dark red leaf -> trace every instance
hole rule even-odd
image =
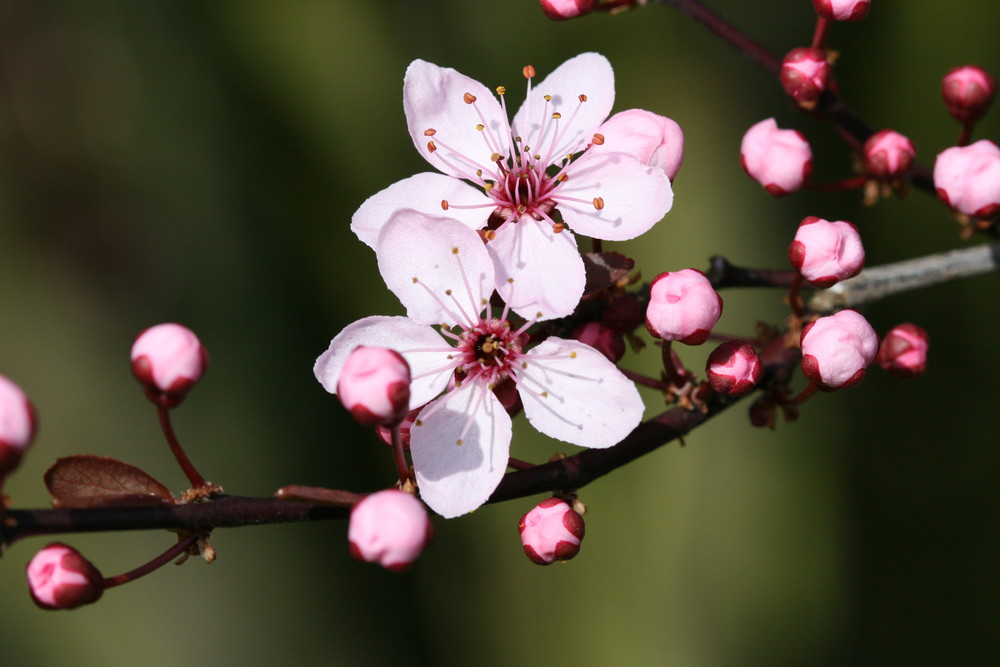
[[[585,267],[586,275],[585,293],[590,294],[610,286],[629,275],[634,267],[634,260],[618,252],[600,252],[598,253],[586,253],[582,255]]]
[[[107,506],[173,504],[175,500],[168,489],[153,477],[137,467],[112,458],[93,455],[77,455],[59,459],[45,472],[44,479],[46,486],[53,498],[53,507],[61,509]]]

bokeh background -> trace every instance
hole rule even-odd
[[[362,316],[401,312],[377,273],[373,254],[348,231],[351,214],[368,195],[427,166],[411,146],[402,112],[400,83],[408,62],[421,57],[520,94],[521,66],[531,63],[543,75],[572,55],[592,49],[608,56],[617,73],[616,111],[640,106],[677,119],[687,133],[686,162],[675,183],[676,204],[664,222],[640,242],[620,245],[649,277],[663,270],[705,266],[714,252],[746,265],[784,267],[788,242],[805,214],[855,221],[861,229],[872,265],[962,245],[948,212],[922,193],[864,208],[857,193],[810,193],[772,200],[739,168],[739,140],[749,125],[769,116],[810,136],[821,181],[851,174],[851,157],[831,128],[790,108],[775,80],[692,21],[662,6],[562,23],[545,20],[535,2],[120,1],[0,1],[0,370],[27,390],[40,411],[41,437],[7,491],[19,508],[48,504],[40,476],[57,456],[95,452],[140,464],[178,492],[186,487],[158,431],[155,414],[128,372],[128,349],[136,332],[159,321],[180,321],[196,330],[212,354],[213,367],[175,417],[178,432],[201,471],[233,493],[262,496],[289,482],[372,491],[394,480],[390,456],[314,381],[311,364],[341,327]],[[19,542],[0,561],[0,647],[5,665],[355,664],[360,665],[656,664],[703,665],[982,664],[997,654],[1000,613],[1000,463],[996,381],[997,277],[992,275],[886,300],[866,312],[880,333],[901,321],[916,321],[932,335],[931,367],[924,379],[902,384],[873,371],[859,388],[818,397],[805,406],[801,420],[770,431],[750,428],[744,403],[692,434],[683,448],[673,444],[586,488],[587,538],[579,558],[541,569],[522,556],[516,522],[540,497],[486,507],[463,519],[436,522],[438,540],[411,572],[397,577],[348,557],[343,522],[216,531],[217,562],[168,567],[73,613],[39,612],[26,595],[22,568],[45,539]],[[1000,73],[997,3],[878,0],[864,23],[836,25],[832,34],[844,96],[875,128],[891,126],[913,138],[925,165],[958,135],[939,98],[939,78],[953,66],[973,62]],[[708,3],[776,52],[807,44],[815,15],[808,0],[718,0]],[[107,574],[123,573],[166,547],[172,536],[142,532],[67,537]],[[757,320],[781,321],[781,294],[729,290],[722,331],[748,334]],[[535,437],[519,418],[513,451],[539,461],[568,447]],[[976,138],[1000,136],[995,112]],[[633,368],[652,367],[649,354],[626,358]],[[685,358],[698,366],[708,350],[694,349]]]

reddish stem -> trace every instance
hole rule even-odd
[[[517,470],[527,470],[535,467],[535,465],[531,463],[517,459],[513,457],[509,457],[508,463],[508,467]]]
[[[409,478],[409,465],[405,456],[402,440],[400,424],[396,424],[391,428],[392,438],[392,447],[394,459],[399,477],[400,484],[405,484]]]
[[[812,47],[825,50],[826,48],[826,44],[830,29],[832,23],[827,19],[818,15],[812,43]]]
[[[819,388],[814,382],[810,382],[797,396],[789,401],[786,405],[791,405],[795,406],[800,405],[816,393]]]
[[[868,182],[870,176],[864,175],[848,177],[833,182],[823,183],[810,182],[805,185],[808,190],[828,192],[845,191],[861,188]]]
[[[135,580],[156,570],[174,559],[191,547],[204,536],[190,535],[181,539],[174,545],[159,556],[145,564],[128,572],[103,579],[103,589],[112,588]]]
[[[323,487],[317,487],[298,485],[287,485],[278,489],[274,494],[276,498],[284,500],[310,502],[339,507],[352,507],[364,497],[364,495],[337,489],[331,489]]]
[[[206,486],[207,482],[198,471],[186,454],[181,446],[172,426],[169,410],[161,406],[157,406],[158,414],[161,428],[172,451],[178,463],[194,488],[200,488]]]
[[[662,391],[666,391],[668,384],[662,381],[630,370],[619,368],[620,372],[635,383]]]

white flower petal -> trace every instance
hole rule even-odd
[[[516,371],[519,392],[527,419],[539,431],[554,438],[577,445],[594,448],[605,448],[617,444],[638,425],[642,418],[643,403],[634,385],[602,354],[580,342],[555,338],[549,338],[523,356],[524,365]]]
[[[468,383],[427,406],[421,413],[410,432],[410,449],[421,497],[432,509],[446,518],[456,517],[476,509],[486,501],[498,485],[507,468],[511,435],[511,419],[492,392],[479,383]]]
[[[446,218],[432,218],[415,211],[405,210],[396,213],[383,229],[376,246],[379,270],[390,290],[400,299],[411,319],[424,324],[469,324],[475,320],[492,294],[494,282],[493,265],[479,235],[459,222]]]
[[[524,216],[520,221],[508,224],[497,231],[496,236],[486,247],[494,261],[497,291],[516,313],[528,319],[548,319],[566,316],[573,312],[581,299],[585,285],[585,269],[573,235],[568,229],[556,234],[550,224]]]
[[[496,151],[507,155],[506,145],[499,149],[489,144],[490,136],[497,138],[507,135],[506,117],[492,92],[480,83],[450,68],[445,68],[420,60],[414,60],[408,68],[404,80],[404,109],[410,134],[418,151],[430,164],[444,173],[460,178],[470,178],[476,169],[469,160],[481,166],[491,166],[490,155]],[[465,98],[467,92],[476,98],[475,104],[466,103]],[[433,140],[438,149],[431,153],[427,144]],[[479,123],[485,125],[491,132],[476,130]],[[433,137],[425,134],[429,129],[434,131]]]
[[[479,190],[457,179],[441,174],[426,172],[399,181],[370,197],[361,205],[352,217],[351,229],[362,242],[374,248],[380,232],[392,215],[403,208],[428,212],[456,219],[472,229],[484,228],[493,206],[472,209],[450,208],[446,214],[442,207],[442,200],[457,205],[477,205],[492,201]]]
[[[604,56],[596,53],[583,53],[565,62],[535,86],[515,116],[513,123],[515,136],[521,136],[534,152],[543,155],[549,154],[555,130],[564,133],[550,153],[556,163],[567,154],[579,152],[591,141],[592,135],[609,114],[614,102],[614,74],[610,64]],[[563,117],[556,124],[551,117],[556,111]],[[580,103],[580,94],[586,95],[588,101]],[[539,131],[543,125],[545,129],[540,138]],[[552,96],[547,105],[545,95]]]
[[[315,376],[328,392],[335,394],[342,369],[347,358],[354,349],[360,345],[393,349],[402,355],[409,365],[412,379],[410,409],[418,407],[434,398],[446,387],[452,373],[448,357],[451,349],[442,336],[429,326],[418,324],[404,317],[373,316],[356,321],[341,331],[331,342],[328,350],[319,356],[314,366]]]
[[[557,189],[555,198],[566,222],[575,232],[599,239],[618,241],[632,239],[647,231],[669,211],[672,205],[673,195],[669,178],[662,169],[645,166],[633,157],[623,153],[601,153],[593,156],[585,155],[570,170],[568,180]],[[582,199],[583,203],[559,200],[560,195]],[[603,209],[598,209],[592,202],[599,197],[603,201]]]

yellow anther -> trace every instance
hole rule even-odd
[[[477,124],[476,127],[477,131],[483,132],[482,131],[484,130],[485,126],[482,124]]]
[[[502,156],[498,153],[492,153],[489,161],[493,162],[497,162],[501,160]]]
[[[459,254],[459,248],[457,247],[453,247],[451,250],[452,253],[456,255]]]
[[[605,207],[605,203],[602,197],[594,197],[593,204],[596,210],[601,210]]]
[[[526,65],[522,71],[523,76],[528,79],[534,78],[536,75],[536,71],[534,67],[530,65]]]
[[[560,222],[553,224],[552,229],[553,233],[561,233],[565,228],[565,224],[561,222]]]
[[[417,277],[412,277],[412,283],[417,284],[419,281]]]
[[[456,446],[460,446],[462,445],[464,441],[461,439],[456,440]]]
[[[422,420],[418,419],[414,421],[415,426],[422,426],[423,424]]]
[[[452,294],[452,290],[450,289],[446,289],[444,293],[445,293],[446,296],[450,296]]]
[[[542,398],[546,398],[548,397],[548,393],[547,391],[543,391],[540,395]]]
[[[570,357],[571,359],[575,359],[577,355],[577,354],[575,351],[570,353]]]
[[[506,92],[506,88],[503,86],[497,86],[496,91],[497,94],[503,96]]]
[[[487,241],[491,241],[495,239],[496,234],[494,230],[487,230],[482,234],[483,238]],[[485,306],[485,299],[484,304]]]
[[[468,92],[464,94],[463,99],[466,104],[472,104],[476,102],[477,98],[472,94]]]
[[[561,113],[558,112],[554,112],[551,117],[556,120],[557,120],[561,118]]]
[[[514,279],[512,278],[508,278],[507,280],[508,284],[512,284],[514,283]]]
[[[551,95],[545,95],[544,94],[543,99],[547,102],[551,101],[552,98]]]
[[[494,186],[494,183],[487,181],[484,186],[484,190],[488,193],[491,191]]]

